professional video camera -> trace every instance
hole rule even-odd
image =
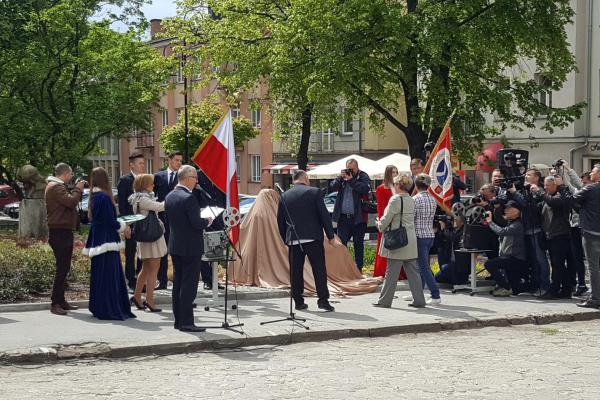
[[[504,189],[514,186],[519,190],[523,189],[525,175],[528,165],[528,151],[515,149],[501,149],[496,153],[497,167],[504,176],[500,183],[500,187]]]

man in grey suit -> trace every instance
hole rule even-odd
[[[328,300],[330,295],[327,286],[327,277],[323,242],[324,238],[323,229],[332,245],[342,245],[335,238],[331,218],[327,210],[320,189],[309,186],[309,180],[305,171],[299,169],[294,175],[294,187],[283,194],[279,203],[277,217],[280,236],[289,249],[290,267],[292,271],[292,280],[291,285],[292,295],[297,310],[303,310],[308,308],[303,297],[304,285],[303,272],[305,259],[308,255],[312,268],[318,297],[318,307],[326,311],[334,311]],[[285,205],[289,212],[290,222],[294,224],[298,236],[297,239],[288,225],[287,215]]]
[[[197,292],[200,275],[201,258],[204,252],[203,243],[203,232],[212,222],[212,218],[204,219],[200,216],[201,209],[199,204],[192,192],[197,183],[197,172],[192,166],[184,165],[179,170],[177,175],[178,183],[174,190],[167,195],[165,202],[165,209],[169,223],[170,231],[168,249],[172,257],[174,270],[174,278],[172,296],[172,301],[175,329],[188,332],[201,332],[206,329],[194,325],[193,304]]]

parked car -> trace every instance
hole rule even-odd
[[[333,213],[335,202],[337,198],[338,192],[333,192],[328,194],[324,197],[324,201],[328,212],[332,215]],[[375,220],[378,214],[374,213],[369,213],[367,221],[367,228],[366,233],[376,233],[377,231]],[[373,191],[370,191],[370,197],[375,200],[375,195]],[[337,225],[334,220],[333,225],[335,230]]]
[[[0,210],[4,208],[7,205],[19,201],[19,199],[17,195],[11,186],[7,185],[0,185]]]
[[[16,219],[18,219],[19,215],[19,206],[20,202],[18,201],[16,202],[10,203],[4,206],[3,212],[11,218]]]
[[[79,213],[81,223],[85,224],[89,223],[88,213],[88,209],[89,195],[90,190],[86,188],[83,192],[81,200],[78,207],[78,215]],[[114,199],[116,205],[118,198],[118,192],[116,188],[112,188],[112,192]]]

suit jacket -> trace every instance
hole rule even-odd
[[[161,202],[165,200],[166,196],[174,189],[178,182],[177,177],[177,171],[174,176],[173,181],[169,186],[169,172],[171,172],[167,169],[156,172],[158,173],[154,174],[154,192],[157,197],[157,201]]]
[[[122,216],[129,215],[133,214],[133,210],[131,205],[128,201],[129,196],[131,196],[134,192],[133,187],[134,177],[132,172],[120,177],[117,187],[118,195],[118,204],[119,214]]]
[[[331,218],[325,206],[321,191],[317,188],[308,186],[302,184],[298,184],[283,194],[279,203],[277,216],[279,232],[282,239],[288,245],[296,239],[292,230],[287,227],[286,220],[286,212],[283,202],[286,204],[300,240],[307,240],[324,241],[323,229],[325,231],[328,239],[333,239],[334,233]]]
[[[185,187],[177,186],[174,190],[167,195],[165,202],[165,209],[169,222],[170,233],[168,247],[169,254],[181,256],[200,256],[204,253],[203,242],[203,234],[204,230],[208,225],[208,220],[200,217],[201,208],[196,199]]]

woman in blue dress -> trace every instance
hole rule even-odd
[[[91,191],[88,206],[89,218],[91,222],[89,235],[83,253],[91,258],[91,267],[89,309],[95,318],[106,320],[123,320],[135,317],[130,308],[126,284],[121,262],[120,250],[124,248],[124,243],[120,239],[120,233],[130,234],[129,227],[117,220],[116,211],[106,171],[101,166],[93,169],[90,178]]]

